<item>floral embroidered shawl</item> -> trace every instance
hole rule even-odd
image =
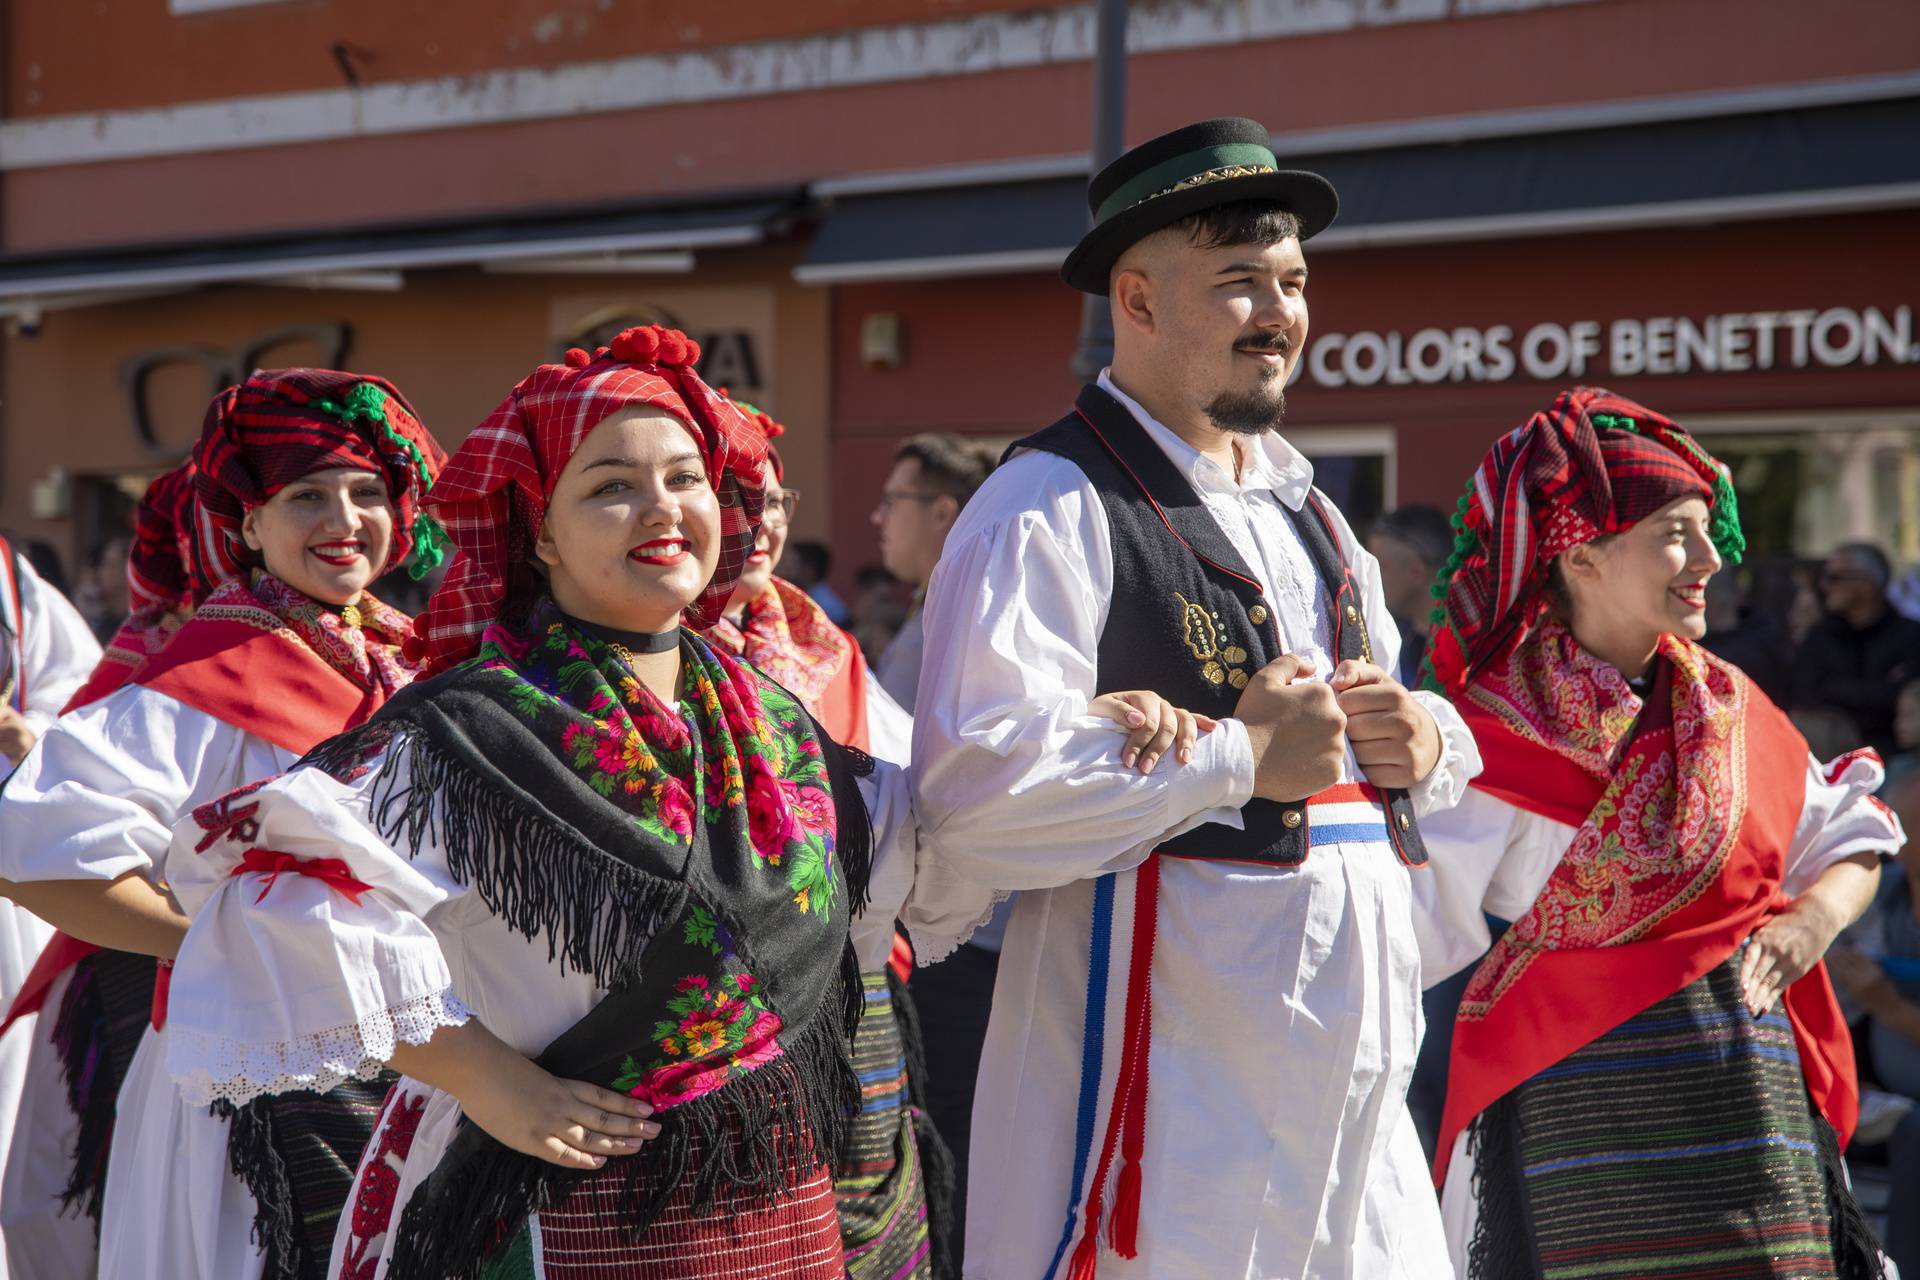
[[[1533,905],[1494,947],[1471,978],[1456,1025],[1437,1167],[1443,1177],[1454,1135],[1502,1094],[1722,963],[1759,927],[1785,907],[1785,857],[1804,802],[1807,747],[1786,717],[1741,672],[1690,641],[1662,636],[1644,701],[1615,668],[1581,649],[1563,624],[1549,618],[1535,625],[1503,661],[1478,675],[1457,702],[1487,765],[1472,786],[1575,829],[1570,845]],[[1818,967],[1785,993],[1808,1088],[1844,1144],[1856,1113],[1851,1047],[1823,967]]]
[[[635,1235],[683,1178],[707,1196],[723,1182],[776,1193],[831,1155],[859,1096],[847,1045],[860,991],[847,925],[864,898],[870,837],[854,777],[865,761],[834,745],[789,694],[689,631],[682,640],[683,686],[677,707],[665,706],[640,684],[607,644],[543,600],[521,627],[490,626],[476,657],[398,697],[364,729],[325,745],[304,763],[351,777],[388,752],[407,758],[376,781],[374,812],[395,847],[418,849],[423,831],[437,829],[451,871],[525,937],[545,936],[559,962],[592,974],[611,994],[538,1058],[550,1070],[641,1096],[656,1108],[663,1134],[623,1162]],[[501,1239],[473,1226],[497,1222],[509,1236],[529,1213],[566,1195],[580,1175],[513,1152],[469,1126],[404,1210],[395,1274],[473,1275]]]
[[[836,741],[868,750],[869,744],[865,700],[865,662],[854,640],[829,619],[823,609],[800,587],[774,576],[765,591],[745,605],[739,626],[725,616],[708,629],[707,636],[718,648],[747,659],[753,666],[793,693]]]

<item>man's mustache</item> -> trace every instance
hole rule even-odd
[[[1284,335],[1277,334],[1246,339],[1236,344],[1235,349],[1239,351],[1256,352],[1271,352],[1286,355],[1293,349],[1293,343]]]

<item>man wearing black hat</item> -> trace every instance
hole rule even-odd
[[[1277,429],[1308,329],[1303,241],[1332,221],[1337,199],[1321,177],[1280,168],[1257,122],[1218,119],[1154,139],[1100,172],[1089,189],[1095,224],[1062,269],[1068,284],[1112,300],[1115,362],[1058,423],[1020,442],[955,523],[929,588],[915,748],[917,808],[940,857],[978,883],[1023,892],[1007,931],[973,1121],[966,1275],[1005,1277],[1421,1277],[1450,1275],[1438,1210],[1403,1100],[1422,1029],[1409,883],[1425,861],[1417,815],[1457,800],[1479,760],[1452,708],[1391,681],[1399,644],[1370,558]],[[1136,760],[1086,707],[1097,694],[1138,687],[1206,717],[1192,748]]]

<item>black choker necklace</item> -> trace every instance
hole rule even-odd
[[[668,631],[657,633],[627,631],[591,623],[569,616],[569,620],[576,626],[598,637],[626,661],[634,655],[658,654],[678,649],[683,629],[677,627]]]

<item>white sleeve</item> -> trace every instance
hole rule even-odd
[[[1421,953],[1423,985],[1432,986],[1476,961],[1492,942],[1485,916],[1514,920],[1529,910],[1550,878],[1573,835],[1572,828],[1523,811],[1479,789],[1469,788],[1458,804],[1421,819],[1421,832],[1431,859],[1426,867],[1412,871],[1416,939]]]
[[[1787,852],[1783,888],[1789,896],[1797,896],[1810,887],[1829,866],[1862,852],[1897,853],[1905,842],[1905,834],[1895,813],[1873,795],[1884,782],[1885,770],[1876,754],[1857,750],[1824,766],[1809,754],[1805,797],[1801,813]]]
[[[90,675],[103,651],[78,610],[56,589],[45,582],[22,557],[16,556],[23,614],[21,636],[26,700],[23,715],[36,736],[44,734],[71,696]]]
[[[193,922],[175,961],[169,997],[167,1069],[195,1105],[220,1097],[241,1104],[258,1095],[297,1090],[326,1091],[346,1078],[370,1078],[400,1043],[421,1044],[440,1026],[460,1025],[471,1015],[453,994],[450,968],[426,916],[466,893],[449,875],[436,840],[403,858],[380,838],[368,815],[370,788],[386,769],[406,767],[405,757],[389,757],[353,783],[341,783],[317,768],[302,768],[224,802],[228,806],[256,805],[247,823],[222,827],[211,814],[190,816],[176,827],[170,857],[171,888]],[[277,874],[239,868],[251,849],[270,850],[296,860]]]
[[[905,768],[910,757],[913,721],[911,716],[879,682],[871,666],[864,668],[864,684],[868,734],[874,758]]]
[[[888,960],[896,919],[907,929],[918,964],[931,964],[949,955],[989,918],[997,902],[1008,896],[967,880],[924,839],[915,816],[907,772],[877,759],[874,774],[859,781],[872,826],[874,845],[868,909],[853,922],[853,940],[864,969],[876,970]]]
[[[1087,715],[1095,690],[1095,658],[1113,573],[1110,537],[1097,496],[1074,464],[1050,455],[1028,452],[1000,467],[969,503],[946,543],[923,605],[925,651],[914,719],[912,795],[926,834],[957,874],[1000,890],[1050,888],[1132,867],[1166,839],[1209,820],[1239,827],[1239,809],[1251,796],[1253,768],[1245,727],[1230,719],[1199,741],[1189,764],[1165,759],[1145,778],[1119,764],[1123,735],[1112,722]]]
[[[193,805],[241,783],[285,769],[290,757],[251,735],[164,694],[138,686],[128,686],[51,724],[0,793],[0,878],[18,881],[93,879],[113,880],[132,870],[150,875],[165,855],[173,823]]]
[[[1470,782],[1484,767],[1469,728],[1449,700],[1432,692],[1414,691],[1415,700],[1432,715],[1442,739],[1442,753],[1431,771],[1409,790],[1415,813],[1422,819],[1462,802]],[[1401,645],[1400,633],[1386,605],[1377,559],[1355,538],[1343,515],[1336,514],[1339,535],[1362,599],[1375,664],[1391,674],[1397,667]]]

